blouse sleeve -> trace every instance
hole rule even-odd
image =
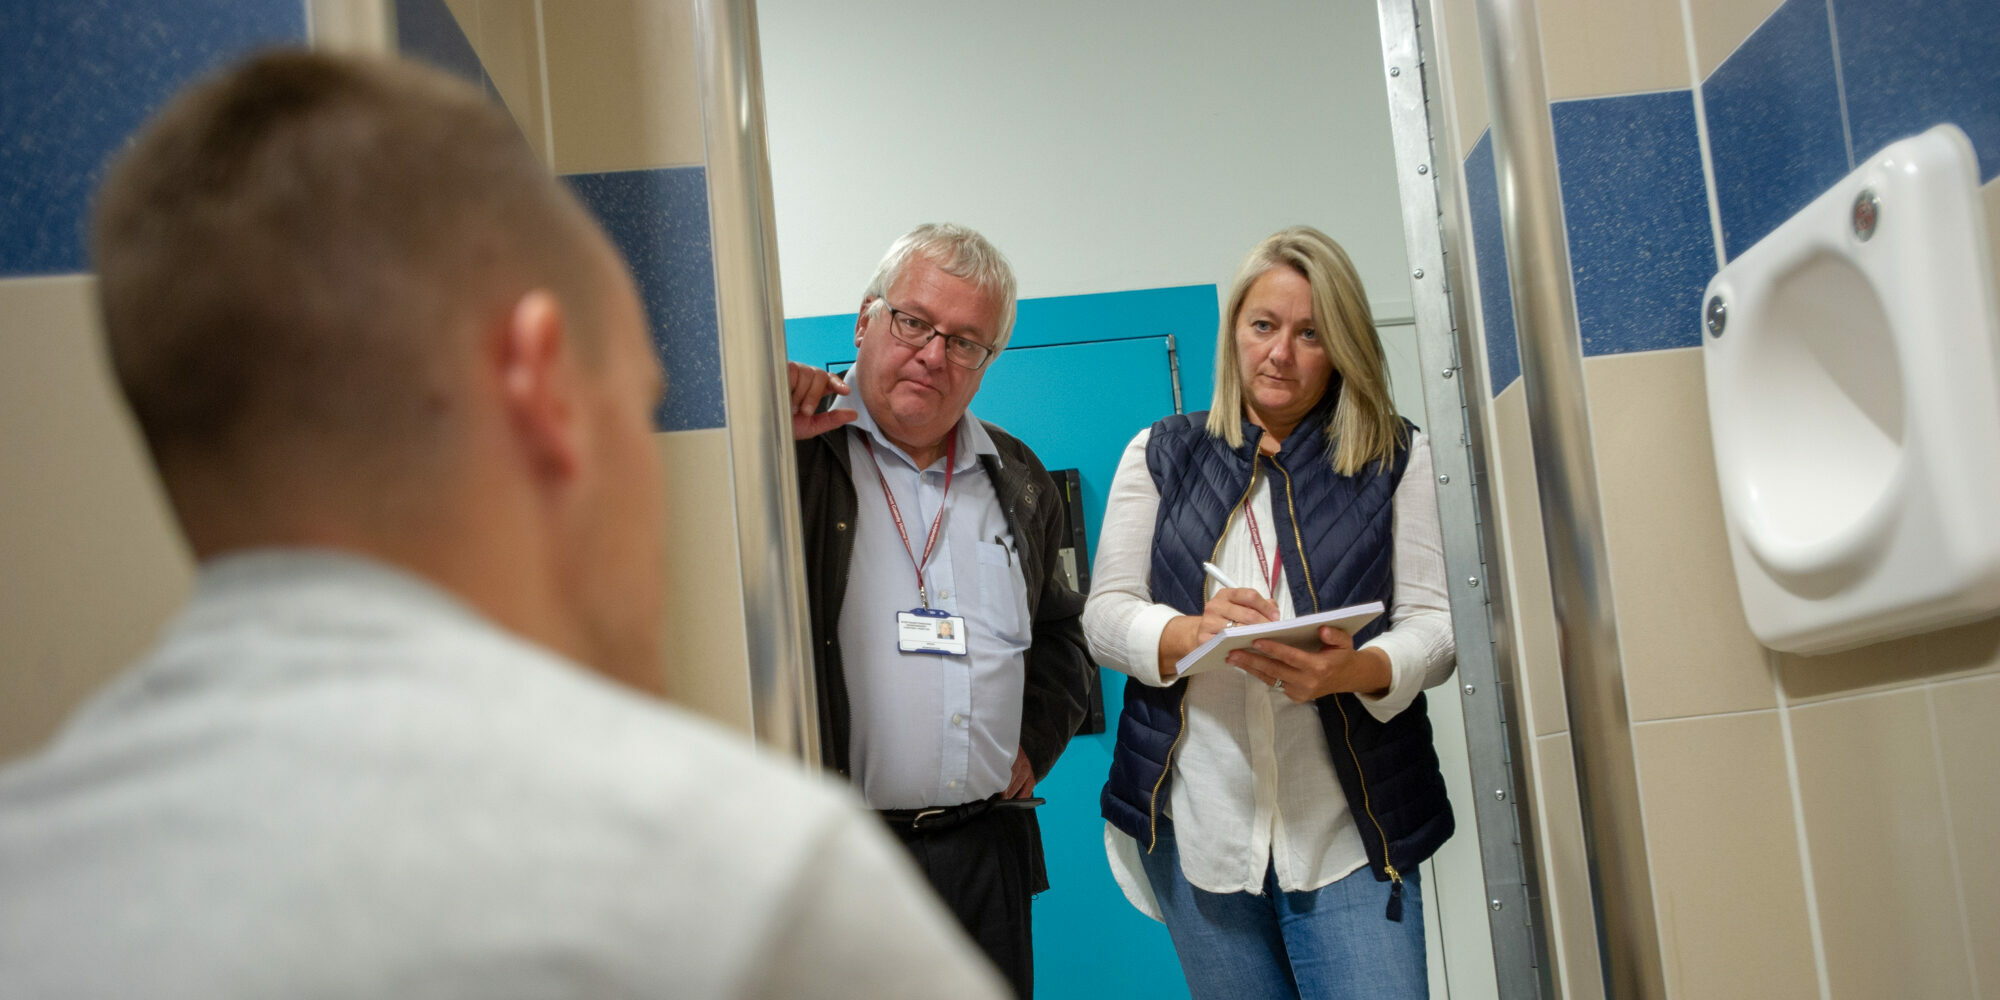
[[[1159,642],[1167,623],[1179,614],[1173,607],[1151,601],[1149,581],[1154,530],[1160,498],[1146,463],[1146,450],[1151,428],[1140,431],[1124,451],[1109,489],[1092,576],[1092,584],[1083,615],[1083,626],[1092,653],[1097,661],[1152,687],[1164,686],[1158,666]]]
[[[1392,684],[1381,698],[1360,697],[1360,701],[1378,720],[1386,722],[1409,706],[1421,691],[1448,679],[1455,664],[1455,644],[1451,621],[1431,456],[1427,436],[1419,431],[1413,438],[1405,472],[1393,499],[1393,571],[1395,583],[1390,612],[1390,628],[1364,646],[1385,651],[1392,663]]]

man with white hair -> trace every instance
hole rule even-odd
[[[967,412],[987,369],[1011,336],[1016,284],[1006,260],[983,236],[959,225],[921,225],[892,244],[864,294],[855,326],[857,360],[846,381],[794,363],[790,376],[824,752],[829,767],[850,778],[903,841],[940,895],[1023,998],[1032,995],[1031,896],[1047,888],[1033,794],[1083,720],[1089,663],[1080,623],[1082,598],[1067,585],[1056,563],[1064,526],[1054,482],[1027,445]]]
[[[123,155],[100,196],[95,250],[107,340],[117,377],[201,569],[192,599],[149,654],[78,713],[46,750],[0,773],[0,997],[999,997],[1003,988],[867,812],[839,786],[756,754],[732,736],[644,694],[660,684],[660,475],[649,418],[664,386],[629,272],[595,223],[541,165],[502,110],[468,85],[405,63],[280,51],[208,80],[173,102]]]

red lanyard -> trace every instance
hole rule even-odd
[[[954,470],[957,437],[955,430],[947,440],[945,482],[938,511],[931,524],[921,559],[912,550],[904,522],[893,494],[877,459],[870,439],[863,434],[863,443],[867,448],[876,471],[894,523],[915,569],[920,601],[924,608],[930,608],[922,575],[937,541]]]
[[[1277,596],[1278,576],[1282,569],[1281,560],[1274,567],[1268,560],[1254,513],[1254,503],[1246,502],[1244,506],[1246,521],[1261,569],[1269,581],[1268,595],[1274,602]]]

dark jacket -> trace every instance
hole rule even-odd
[[[1066,529],[1054,482],[1030,448],[990,423],[983,423],[999,455],[980,457],[1019,550],[1032,629],[1031,646],[1026,650],[1021,744],[1038,781],[1046,776],[1085,717],[1089,660],[1080,617],[1084,599],[1065,582],[1056,559]],[[796,443],[812,638],[816,668],[823,758],[827,767],[845,776],[849,774],[850,712],[837,630],[852,555],[857,496],[852,479],[847,430],[841,429]]]
[[[1206,412],[1166,418],[1153,426],[1146,457],[1161,496],[1150,581],[1153,599],[1186,614],[1201,614],[1204,598],[1202,562],[1212,559],[1222,534],[1250,493],[1253,468],[1272,479],[1276,535],[1294,606],[1301,614],[1372,601],[1393,604],[1393,498],[1408,460],[1407,446],[1399,447],[1390,461],[1348,477],[1331,469],[1323,427],[1335,393],[1331,393],[1272,457],[1258,453],[1262,430],[1245,422],[1243,446],[1234,449],[1205,431]],[[1387,723],[1379,722],[1353,694],[1341,693],[1316,700],[1328,749],[1377,879],[1393,882],[1389,918],[1400,919],[1401,874],[1432,854],[1453,831],[1453,819],[1434,748],[1423,695]],[[1172,757],[1184,726],[1185,680],[1163,688],[1127,683],[1111,772],[1100,802],[1105,819],[1151,850],[1160,801],[1170,786]],[[1386,614],[1355,634],[1357,647],[1387,627]]]

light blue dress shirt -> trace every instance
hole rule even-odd
[[[850,765],[852,779],[870,805],[881,810],[956,805],[1004,792],[1019,745],[1026,652],[1032,639],[1025,584],[1015,541],[979,456],[998,456],[990,435],[969,412],[956,425],[957,453],[947,497],[943,457],[923,471],[884,436],[856,395],[840,398],[835,408],[857,410],[859,418],[845,429],[858,504],[853,555],[837,628],[851,712]],[[932,607],[964,618],[968,653],[962,656],[899,652],[896,615],[921,606],[914,564],[941,504],[946,508],[937,543],[923,574]],[[881,489],[885,479],[893,492],[910,540],[906,551]]]

